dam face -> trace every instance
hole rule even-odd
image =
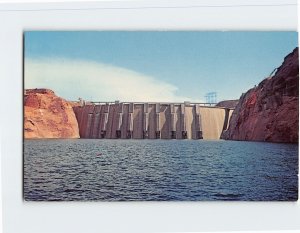
[[[227,129],[228,123],[233,109],[203,106],[199,104],[181,103],[120,103],[116,101],[115,103],[85,104],[87,105],[73,107],[78,122],[80,138],[103,139],[219,139],[223,130]]]

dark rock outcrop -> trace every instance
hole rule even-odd
[[[294,143],[298,142],[299,110],[299,68],[298,47],[293,52],[286,56],[282,65],[277,70],[274,76],[264,79],[258,86],[251,89],[246,93],[242,95],[231,117],[228,130],[224,131],[221,138],[231,140],[269,141],[270,142],[289,142]]]
[[[57,96],[56,96],[54,92],[48,89],[29,89],[25,90],[24,97],[24,137],[27,138],[79,138],[79,133],[78,124],[74,113],[71,104],[65,100]]]
[[[231,108],[234,109],[236,107],[239,101],[240,100],[226,100],[224,101],[220,101],[220,102],[216,104],[216,108],[217,107]]]

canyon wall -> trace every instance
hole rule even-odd
[[[238,99],[236,100],[227,100],[221,101],[214,106],[218,107],[230,108],[234,109],[237,105],[239,101]]]
[[[274,76],[265,79],[257,86],[251,89],[246,93],[242,95],[234,111],[230,120],[228,129],[222,133],[222,139],[233,140],[268,141],[269,142],[289,142],[294,143],[298,142],[299,112],[299,68],[298,47],[293,52],[286,56],[282,65],[277,70]]]
[[[223,130],[227,129],[228,123],[232,110],[225,108],[220,108],[200,106],[199,104],[180,103],[117,103],[109,103],[89,104],[82,106],[76,106],[73,108],[78,122],[80,135],[81,138],[101,138],[114,139],[118,138],[125,139],[190,139],[219,139]]]
[[[77,121],[74,113],[71,104],[59,97],[57,97],[53,91],[46,89],[29,89],[25,90],[24,97],[24,138],[79,138],[79,131]]]

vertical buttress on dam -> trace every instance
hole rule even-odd
[[[227,129],[229,120],[233,109],[205,106],[195,103],[121,103],[117,101],[110,103],[99,103],[95,104],[91,103],[80,106],[73,107],[78,122],[80,138],[103,139],[219,139],[223,130]]]

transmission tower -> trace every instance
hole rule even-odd
[[[206,103],[212,104],[216,104],[217,102],[217,92],[210,92],[205,95],[206,101]]]

